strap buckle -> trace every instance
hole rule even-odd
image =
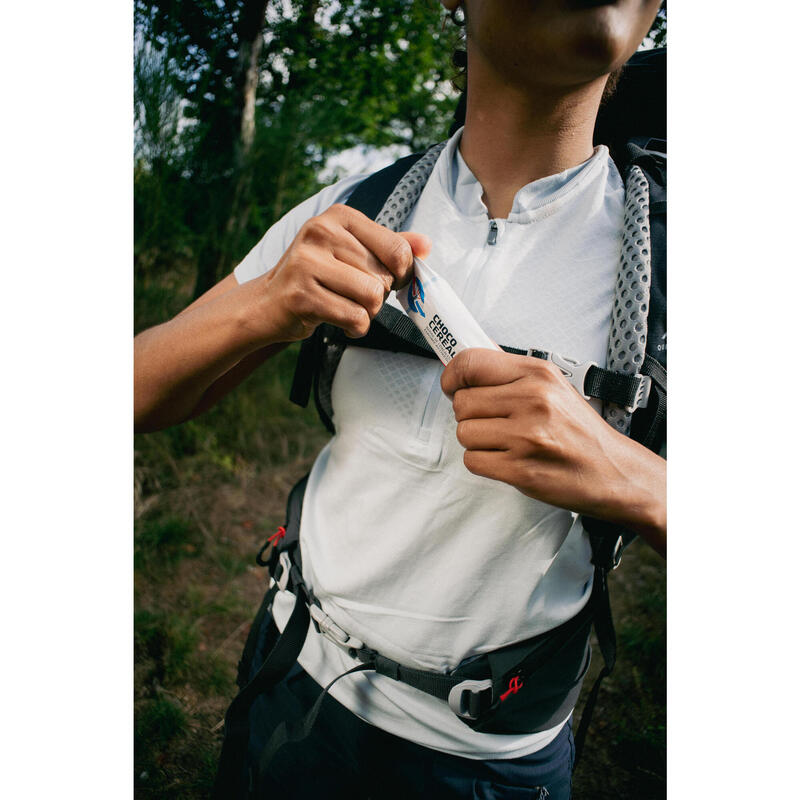
[[[636,397],[632,406],[626,406],[625,410],[631,414],[639,408],[646,408],[648,404],[652,387],[652,380],[650,376],[646,376],[641,374],[637,374],[638,384],[636,391]]]
[[[624,540],[622,536],[619,536],[615,544],[611,562],[612,564],[611,569],[614,570],[620,565],[624,549]]]
[[[280,569],[276,582],[280,591],[286,591],[290,580],[292,565],[288,551],[285,551],[280,553],[278,561],[278,565]]]
[[[598,364],[595,362],[580,362],[553,352],[547,354],[546,359],[555,364],[570,383],[586,400],[590,399],[590,396],[585,393],[585,384],[586,376],[590,368]],[[534,355],[534,349],[528,349],[528,355]],[[543,351],[535,351],[540,353]]]
[[[492,705],[493,697],[492,679],[483,680],[464,680],[452,687],[448,696],[448,704],[452,711],[460,718],[471,720],[477,720],[482,712],[486,710]]]
[[[360,650],[364,648],[364,643],[360,640],[351,636],[335,623],[329,615],[323,611],[321,607],[312,603],[309,607],[310,615],[317,631],[334,644],[345,650]]]

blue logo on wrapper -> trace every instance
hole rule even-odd
[[[422,308],[425,298],[424,290],[421,282],[415,275],[409,285],[407,298],[409,309],[418,313],[423,317],[426,316]]]

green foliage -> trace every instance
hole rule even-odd
[[[135,526],[134,547],[134,565],[136,569],[143,568],[158,569],[173,566],[184,557],[196,557],[202,549],[202,538],[192,523],[178,516],[168,514],[168,516],[142,520]]]
[[[645,47],[667,47],[667,2],[664,0],[662,5],[657,14],[652,26],[645,39],[644,44]]]
[[[442,8],[433,0],[411,3],[401,0],[342,3],[332,0],[267,1],[258,67],[254,141],[242,166],[250,180],[237,186],[243,193],[243,226],[231,230],[229,217],[235,201],[237,132],[242,116],[240,89],[243,19],[259,10],[258,2],[247,0],[225,3],[136,0],[135,109],[136,113],[135,248],[137,267],[148,276],[168,270],[171,261],[189,262],[195,268],[228,253],[227,269],[244,255],[276,219],[320,187],[315,176],[330,155],[357,144],[375,145],[401,144],[417,149],[443,137],[455,102],[448,85],[453,36],[451,26],[441,32]]]
[[[137,715],[135,748],[139,750],[144,746],[156,746],[164,744],[182,732],[186,721],[186,716],[182,709],[174,702],[160,695],[153,700],[146,702]]]
[[[153,678],[161,684],[165,682],[176,682],[189,677],[192,658],[198,638],[195,622],[178,613],[160,611],[140,610],[134,616],[135,644],[139,658],[153,660]]]

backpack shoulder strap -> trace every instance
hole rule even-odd
[[[648,182],[649,194],[649,227],[651,258],[649,305],[647,320],[647,337],[644,362],[640,371],[652,380],[651,401],[648,406],[634,415],[631,425],[631,437],[655,452],[660,452],[666,440],[667,358],[667,205],[666,199],[667,161],[666,152],[644,148],[629,140],[624,151],[629,159],[626,170],[635,165],[641,170]],[[658,146],[666,148],[666,142],[659,142]]]
[[[332,408],[330,402],[330,386],[337,366],[347,342],[343,331],[331,325],[323,324],[318,327],[312,336],[303,341],[297,361],[290,394],[291,401],[303,407],[307,407],[313,388],[316,407],[323,423],[330,432],[334,432]],[[414,153],[365,178],[355,189],[347,200],[347,205],[360,211],[373,220],[377,217],[389,196],[400,182],[426,153]],[[368,337],[373,346],[382,349],[394,349],[390,344],[404,341],[400,331],[387,330],[381,323],[387,321],[385,316],[373,321]],[[406,339],[411,341],[408,352],[424,355],[427,345],[419,334],[420,343],[414,346],[414,333],[404,329]],[[390,328],[399,321],[393,319],[388,321]],[[366,341],[358,340],[364,346],[370,346]],[[406,320],[409,326],[414,325]]]
[[[637,134],[629,138],[623,147],[611,147],[624,178],[635,164],[647,179],[649,194],[648,224],[651,250],[650,290],[645,351],[641,372],[651,378],[650,403],[632,415],[630,437],[659,453],[666,441],[667,362],[666,351],[666,135],[664,127],[663,140]],[[576,751],[576,765],[584,744],[602,681],[613,671],[616,659],[616,640],[607,582],[609,572],[619,565],[624,550],[637,536],[632,532],[601,520],[584,518],[583,523],[590,539],[594,569],[594,586],[591,601],[594,605],[594,627],[604,664],[587,698],[575,737]],[[659,108],[664,106],[662,93]],[[665,64],[666,52],[660,60]]]
[[[419,152],[399,159],[389,166],[374,173],[363,180],[355,189],[347,200],[346,205],[359,210],[371,219],[375,219],[383,207],[386,200],[402,177],[425,153]]]

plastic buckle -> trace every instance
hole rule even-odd
[[[278,564],[281,569],[279,576],[276,580],[280,591],[285,591],[289,584],[292,565],[288,552],[283,552],[279,554]]]
[[[585,382],[586,376],[590,368],[597,365],[596,362],[578,362],[574,360],[556,353],[550,353],[548,360],[555,364],[568,380],[575,389],[586,399],[591,399],[585,392]]]
[[[448,697],[448,704],[451,709],[458,717],[471,720],[476,720],[482,710],[490,708],[492,701],[492,679],[482,680],[465,680],[455,685],[450,691]],[[481,709],[481,694],[488,690],[489,694],[488,702]],[[479,708],[473,709],[473,699]]]
[[[621,562],[623,553],[623,548],[624,542],[622,536],[619,536],[617,540],[615,545],[614,550],[612,557],[612,565],[611,569],[614,570],[618,567]]]
[[[309,606],[310,614],[316,629],[324,636],[337,646],[345,650],[360,650],[364,648],[364,643],[360,640],[352,637],[333,621],[319,606],[313,604]]]
[[[627,406],[625,410],[630,413],[632,413],[639,408],[644,408],[648,406],[652,383],[652,378],[640,374],[636,376],[639,380],[635,400],[633,406]]]

